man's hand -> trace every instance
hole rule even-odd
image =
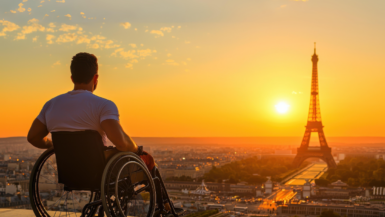
[[[117,120],[109,119],[108,119],[101,122],[101,126],[103,130],[106,134],[108,138],[116,147],[119,151],[127,151],[136,153],[138,149],[138,148],[134,141],[125,133],[120,124]]]
[[[53,145],[51,140],[46,137],[48,134],[49,133],[46,126],[42,122],[37,119],[35,119],[29,131],[27,138],[28,142],[32,144],[34,146],[41,149],[47,149],[52,147]]]

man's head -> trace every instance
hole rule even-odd
[[[72,81],[77,85],[82,85],[92,86],[91,91],[95,90],[97,85],[98,80],[98,67],[97,58],[95,55],[83,52],[75,55],[72,59],[70,68]]]

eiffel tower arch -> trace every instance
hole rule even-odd
[[[326,162],[329,168],[333,168],[337,166],[332,155],[331,148],[328,146],[323,129],[320,110],[319,96],[318,79],[318,66],[317,68],[318,60],[318,56],[316,53],[316,48],[314,48],[314,53],[311,60],[313,64],[312,72],[311,93],[310,103],[307,123],[305,133],[300,146],[297,150],[297,154],[293,162],[293,167],[299,167],[306,159],[311,158],[319,158]],[[318,133],[319,140],[320,146],[309,146],[312,133]]]

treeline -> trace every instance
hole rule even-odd
[[[295,170],[291,168],[293,158],[287,157],[278,156],[276,157],[270,157],[264,158],[259,160],[257,157],[253,157],[237,161],[232,162],[224,165],[220,168],[213,166],[209,172],[204,174],[203,179],[209,182],[222,182],[222,180],[229,180],[226,182],[232,183],[236,183],[244,181],[250,184],[259,184],[263,183],[267,181],[267,176],[271,176],[273,181],[281,181],[284,176]],[[304,162],[302,167],[308,165],[308,162]]]
[[[348,184],[349,186],[360,187],[385,186],[385,161],[381,159],[376,159],[368,157],[347,157],[338,164],[336,168],[332,169],[328,169],[326,177],[324,175],[319,179],[315,180],[315,184],[322,186],[326,186],[338,180],[340,180]]]

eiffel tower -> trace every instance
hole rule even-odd
[[[337,167],[333,157],[331,153],[331,149],[328,145],[324,134],[320,111],[319,95],[318,80],[318,69],[317,71],[318,56],[316,53],[316,47],[314,47],[314,53],[311,60],[313,64],[312,72],[311,93],[310,104],[307,123],[305,132],[300,148],[297,148],[297,154],[293,162],[293,167],[299,167],[303,162],[305,160],[309,158],[319,158],[326,162],[329,168]],[[311,135],[314,131],[318,133],[320,146],[309,146]]]

